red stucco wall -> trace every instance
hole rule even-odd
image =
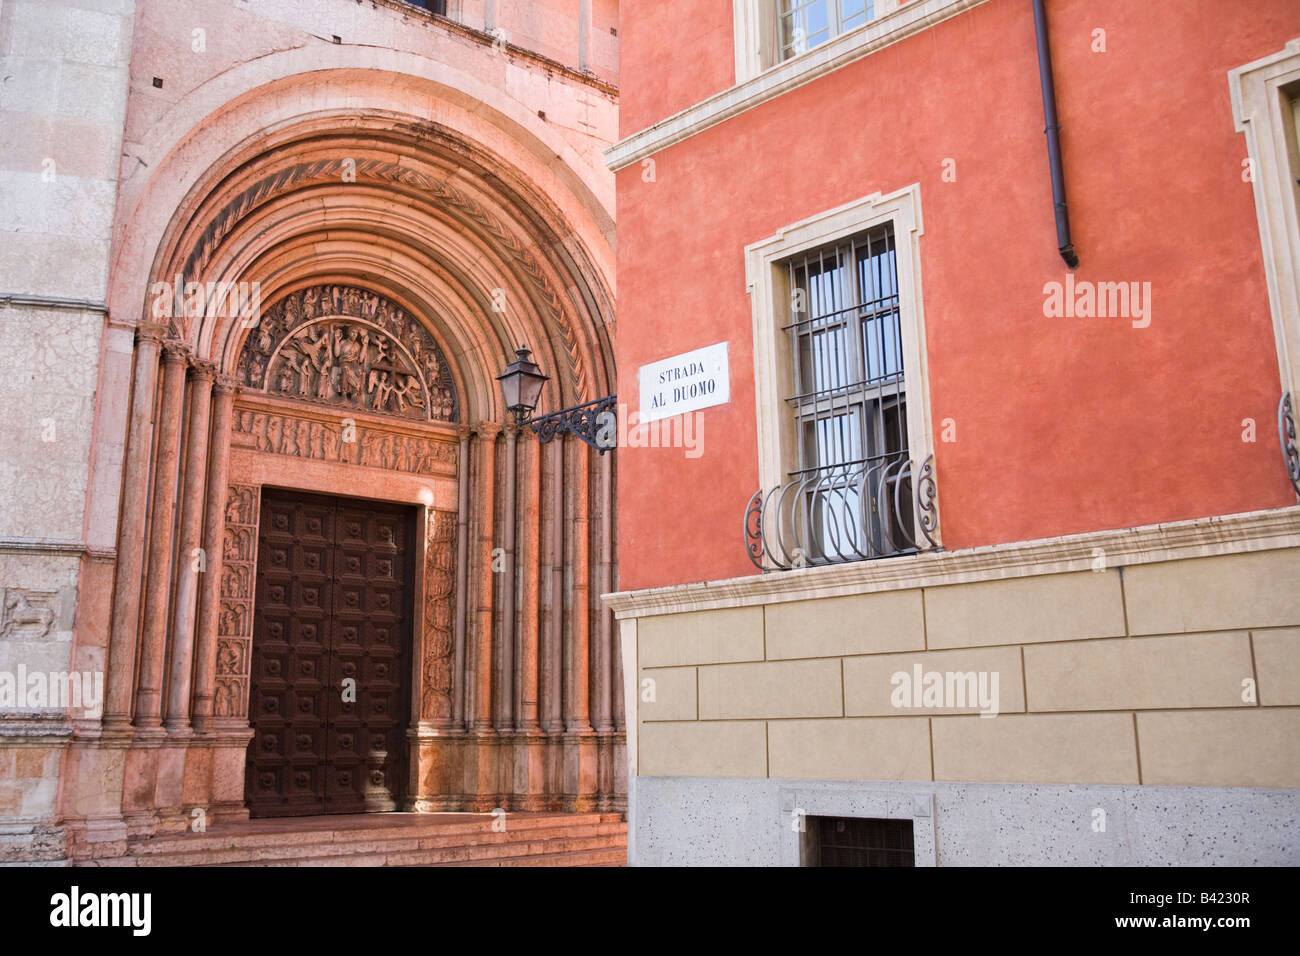
[[[620,136],[630,135],[733,85],[735,66],[731,0],[624,0],[619,9],[620,70],[638,79],[631,88],[620,88]]]
[[[1136,330],[1127,319],[1044,318],[1043,285],[1066,275],[1056,249],[1031,6],[1018,0],[994,0],[657,154],[652,183],[637,164],[618,173],[620,399],[637,408],[636,370],[642,364],[722,340],[730,341],[731,403],[703,412],[702,456],[688,460],[681,449],[620,450],[620,587],[630,589],[755,573],[741,546],[742,513],[757,483],[750,302],[745,290],[743,247],[782,227],[854,199],[920,182],[924,231],[921,260],[942,535],[948,549],[1282,506],[1292,502],[1273,425],[1280,386],[1252,189],[1241,175],[1247,145],[1233,129],[1226,72],[1300,37],[1300,6],[1292,0],[1152,0],[1051,0],[1048,4],[1074,241],[1082,261],[1076,280],[1152,282],[1151,327]],[[623,135],[716,89],[717,78],[691,45],[672,54],[640,3],[624,4],[621,31]],[[956,421],[957,442],[938,443],[940,421]],[[714,16],[730,2],[696,0],[688,5]],[[1107,53],[1091,51],[1095,28],[1106,29]],[[1257,443],[1241,440],[1246,417],[1257,422]],[[945,158],[956,160],[957,182],[941,181]]]

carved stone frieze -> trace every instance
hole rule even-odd
[[[442,474],[454,469],[458,451],[455,442],[391,431],[363,424],[322,422],[280,413],[243,408],[236,411],[234,426],[236,436],[248,436],[238,443],[264,452],[311,460],[346,463],[416,474]]]
[[[428,329],[421,322],[380,295],[351,286],[330,284],[310,287],[290,294],[262,313],[259,323],[247,337],[236,368],[239,381],[250,387],[300,400],[420,421],[456,422],[457,402],[446,361]]]

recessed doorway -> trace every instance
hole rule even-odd
[[[249,743],[245,780],[246,801],[253,818],[399,810],[405,797],[407,765],[405,732],[409,723],[415,509],[369,501],[264,489],[261,500],[249,704],[253,736]]]

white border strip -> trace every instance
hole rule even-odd
[[[767,604],[895,590],[1089,570],[1100,553],[1110,567],[1300,547],[1300,505],[1229,516],[1217,516],[1129,529],[1087,533],[1022,542],[760,574],[745,577],[601,595],[618,619]],[[734,544],[738,551],[743,547],[739,532]]]

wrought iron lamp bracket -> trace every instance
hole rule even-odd
[[[587,403],[531,418],[520,418],[517,423],[521,426],[528,425],[538,436],[540,443],[545,444],[564,432],[570,432],[602,454],[616,447],[617,441],[617,395],[609,395]]]

